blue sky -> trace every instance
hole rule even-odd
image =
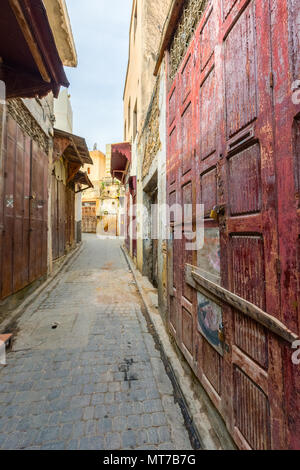
[[[71,85],[69,89],[74,115],[74,133],[86,138],[90,150],[96,142],[99,149],[105,150],[105,144],[123,141],[123,104],[122,100],[128,57],[128,42],[132,0],[67,0],[67,4],[78,56],[78,69],[66,68],[66,72]]]

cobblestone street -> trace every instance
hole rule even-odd
[[[118,241],[104,241],[92,236],[85,236],[83,249],[70,267],[62,274],[47,298],[40,298],[24,313],[18,323],[18,332],[14,339],[12,351],[7,355],[7,367],[0,368],[0,449],[7,449],[168,449],[192,449],[180,408],[174,401],[174,391],[141,309],[141,300]]]

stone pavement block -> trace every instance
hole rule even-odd
[[[160,437],[157,428],[149,428],[148,430],[147,428],[148,443],[151,444],[155,444],[155,445],[160,443]]]
[[[157,399],[159,400],[147,400],[143,403],[145,412],[148,413],[154,413],[159,411],[163,411],[161,400]]]
[[[120,433],[119,433],[113,432],[115,433],[110,433],[106,434],[105,439],[105,449],[110,450],[117,450],[121,449],[122,443],[122,441]]]
[[[112,426],[114,432],[118,432],[125,431],[127,428],[127,418],[122,416],[118,416],[113,419]]]
[[[97,428],[100,435],[102,435],[108,432],[111,432],[112,430],[112,419],[110,418],[103,418],[98,421]]]
[[[39,449],[44,450],[64,450],[65,448],[65,442],[54,442],[52,443],[46,444],[40,447],[42,448]]]
[[[88,436],[94,436],[98,435],[97,422],[96,420],[90,420],[85,423],[85,435]]]
[[[60,427],[60,439],[64,441],[66,441],[72,437],[73,428],[73,424],[72,423],[68,423],[63,425]]]
[[[84,408],[83,413],[83,419],[85,420],[89,420],[93,419],[95,412],[95,407],[91,406]]]
[[[161,442],[169,442],[171,440],[171,436],[169,428],[166,426],[162,426],[158,428],[157,429],[159,436],[160,443]]]
[[[133,429],[131,430],[137,429],[142,427],[142,422],[141,415],[129,415],[127,419],[128,429]]]
[[[165,414],[162,412],[156,412],[158,413],[154,413],[151,415],[152,417],[153,426],[162,426],[166,424],[167,422]]]
[[[131,431],[126,431],[122,433],[122,448],[125,449],[129,448],[134,449],[137,445],[137,437],[135,432]]]
[[[77,408],[78,407],[80,408],[87,407],[90,405],[91,399],[91,395],[84,395],[82,396],[76,396],[71,399],[71,407]]]
[[[59,438],[60,432],[60,428],[57,426],[47,426],[49,427],[44,427],[40,433],[40,434],[37,440],[40,445],[41,442],[41,444],[53,441],[55,441]]]
[[[72,439],[72,440],[66,443],[65,446],[65,450],[78,450],[79,442],[78,440],[74,439]]]
[[[105,442],[103,437],[86,437],[79,440],[79,450],[105,450]]]

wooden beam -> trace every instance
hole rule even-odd
[[[84,163],[82,157],[79,152],[76,144],[75,143],[73,138],[71,136],[71,139],[72,145],[83,167],[84,165]]]
[[[186,265],[186,282],[193,287],[201,292],[206,291],[221,302],[221,303],[229,305],[245,315],[249,317],[289,343],[292,343],[300,338],[299,336],[291,331],[282,323],[274,317],[265,312],[255,305],[209,280],[203,277],[200,273],[197,267],[187,264]]]
[[[42,57],[37,44],[33,36],[31,31],[18,0],[9,0],[10,5],[15,15],[29,48],[32,55],[35,61],[42,78],[46,83],[51,83],[51,79],[49,76]]]

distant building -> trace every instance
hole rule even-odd
[[[82,230],[86,233],[96,233],[100,236],[118,236],[120,233],[120,197],[122,197],[122,189],[119,182],[112,179],[110,172],[111,146],[108,144],[105,154],[99,150],[94,150],[89,153],[94,165],[86,165],[85,170],[94,187],[84,192],[82,200],[83,211],[82,220]]]

